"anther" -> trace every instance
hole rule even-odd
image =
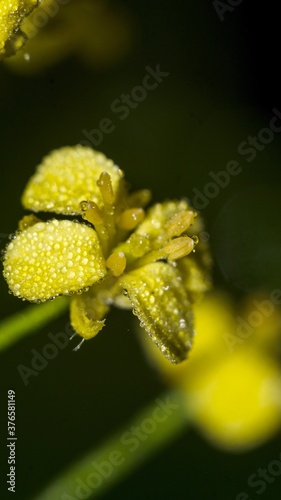
[[[126,230],[131,230],[133,229],[143,220],[144,216],[144,210],[141,208],[130,208],[132,209],[128,209],[121,213],[117,223],[120,228]]]
[[[104,220],[102,212],[94,201],[83,201],[80,203],[80,207],[83,213],[82,212],[82,217],[94,225],[99,225],[103,224]]]
[[[129,196],[127,201],[129,206],[132,207],[144,207],[150,202],[151,198],[151,192],[147,189],[144,189],[134,192],[130,195]]]
[[[114,196],[111,179],[110,175],[105,171],[103,172],[102,172],[97,182],[97,185],[100,189],[104,203],[107,205],[112,205],[114,202]]]
[[[111,254],[107,260],[106,263],[107,268],[111,270],[114,276],[117,277],[121,275],[124,271],[126,267],[126,258],[124,253],[122,252],[116,252],[112,254]]]
[[[183,237],[176,238],[172,240],[163,247],[163,251],[167,254],[168,259],[172,260],[176,260],[181,258],[187,255],[193,251],[195,243],[193,239],[187,236],[183,236]]]
[[[192,211],[186,211],[188,210],[180,212],[174,215],[167,221],[166,225],[166,229],[168,238],[174,237],[175,236],[179,236],[188,229],[193,222],[195,217],[195,213]]]

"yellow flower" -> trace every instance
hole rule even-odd
[[[21,32],[20,28],[23,21],[40,2],[40,0],[0,0],[0,57],[13,54],[18,49],[22,46],[26,39],[25,35]]]
[[[24,35],[26,40],[24,50],[18,51],[13,57],[6,59],[6,65],[16,72],[28,75],[46,69],[67,57],[74,56],[84,63],[93,67],[98,70],[103,69],[119,61],[131,48],[133,36],[133,25],[129,13],[118,5],[113,6],[103,0],[44,0],[21,24],[21,31]]]
[[[194,252],[202,226],[201,220],[185,201],[168,201],[152,206],[146,213],[144,208],[151,196],[146,189],[129,195],[122,171],[101,153],[79,145],[75,147],[67,147],[54,151],[44,159],[24,191],[22,201],[25,208],[38,212],[54,212],[61,215],[80,217],[82,219],[52,219],[44,222],[33,215],[26,216],[20,221],[18,230],[7,247],[4,259],[4,274],[13,295],[32,302],[44,301],[62,295],[71,295],[71,322],[77,333],[85,339],[93,338],[104,326],[104,318],[111,304],[124,308],[132,308],[151,338],[169,360],[176,363],[185,359],[191,346],[193,331],[193,319],[192,304],[209,286],[209,270],[210,264],[206,244],[200,244]],[[191,234],[190,227],[194,223]]]
[[[251,448],[260,444],[273,436],[281,428],[281,371],[277,356],[280,337],[281,311],[276,307],[272,307],[271,316],[264,318],[264,322],[251,330],[251,335],[247,338],[239,336],[240,315],[236,316],[234,306],[227,296],[217,292],[212,292],[204,297],[201,303],[194,306],[196,335],[192,352],[188,361],[176,366],[167,363],[165,359],[159,356],[157,351],[141,337],[148,354],[167,381],[182,390],[185,396],[186,408],[194,423],[207,438],[218,446],[234,451]],[[255,309],[255,296],[247,299],[246,306],[241,309],[245,325]],[[275,350],[271,348],[275,338]],[[233,343],[228,343],[231,337]]]

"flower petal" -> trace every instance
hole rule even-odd
[[[96,232],[91,228],[85,225],[66,220],[59,221],[52,220],[46,223],[40,222],[30,227],[16,236],[7,247],[4,262],[4,275],[13,294],[30,301],[43,301],[61,294],[66,295],[92,285],[102,279],[106,274],[105,264]]]
[[[90,200],[99,205],[103,205],[103,199],[99,188],[97,182],[102,172],[106,171],[110,175],[114,194],[118,196],[119,185],[123,175],[122,171],[110,160],[104,155],[89,148],[80,145],[72,147],[65,147],[54,151],[44,158],[42,163],[37,168],[37,170],[30,180],[23,194],[22,201],[25,208],[30,209],[36,212],[41,211],[53,212],[63,214],[81,214],[80,202],[84,200]]]
[[[181,278],[176,269],[169,264],[161,262],[156,262],[142,267],[126,274],[120,278],[119,283],[127,292],[133,307],[133,311],[139,318],[142,326],[147,332],[158,347],[169,360],[176,363],[185,359],[191,346],[193,334],[193,316],[189,300],[181,282]]]
[[[188,395],[187,402],[188,412],[192,409],[192,413],[196,424],[211,441],[226,449],[233,450],[245,450],[258,445],[270,438],[280,429],[281,400],[280,395],[281,379],[278,364],[257,350],[250,347],[236,352],[230,356],[219,359],[206,369],[203,365],[201,370],[194,371],[182,380],[183,388]]]
[[[76,332],[85,339],[93,338],[103,327],[105,322],[104,317],[110,308],[93,296],[91,291],[90,291],[79,295],[81,294],[76,294],[72,297],[71,302],[70,310],[71,324]]]
[[[0,5],[0,59],[3,55],[6,56],[11,55],[24,44],[25,38],[19,29],[24,18],[38,5],[40,0],[1,0]]]
[[[211,288],[211,282],[210,269],[204,266],[200,258],[200,254],[198,251],[195,257],[190,255],[179,260],[178,263],[178,268],[181,274],[183,281],[184,287],[188,292],[190,297],[192,297],[192,301],[195,301],[202,296],[202,294]]]

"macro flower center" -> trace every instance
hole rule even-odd
[[[105,260],[106,260],[106,266],[112,273],[114,277],[119,277],[125,270],[127,266],[127,261],[125,253],[121,251],[112,250],[122,241],[127,233],[135,230],[138,225],[145,219],[145,209],[141,206],[135,206],[123,209],[116,205],[116,197],[113,189],[110,175],[105,170],[100,176],[96,183],[100,191],[103,202],[101,209],[96,202],[89,200],[83,200],[80,204],[83,219],[93,225],[98,235]],[[152,249],[145,254],[145,258],[142,256],[129,266],[129,270],[137,268],[154,261],[167,259],[172,260],[177,260],[187,255],[194,250],[195,245],[198,243],[198,237],[180,236],[187,231],[197,215],[194,211],[188,210],[182,210],[169,218],[164,227],[165,233],[165,237],[160,238],[158,243],[158,248]],[[143,190],[126,200],[130,206],[130,201],[134,201],[138,200],[139,204],[145,205],[149,198],[147,190]],[[139,238],[134,237],[134,244],[141,247],[143,243],[143,239],[141,234]],[[119,206],[122,207],[122,200]]]

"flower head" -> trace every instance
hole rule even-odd
[[[22,201],[25,208],[38,212],[51,212],[68,217],[75,216],[81,219],[52,219],[45,222],[33,215],[26,216],[19,222],[19,228],[7,246],[4,258],[4,275],[13,294],[25,300],[39,302],[55,298],[61,295],[71,295],[71,322],[77,333],[86,340],[94,337],[104,325],[104,318],[111,304],[124,308],[131,308],[152,339],[167,358],[174,362],[179,362],[186,358],[193,336],[193,320],[192,303],[209,287],[209,257],[204,244],[194,253],[202,225],[200,219],[186,201],[168,201],[153,206],[146,212],[144,207],[149,202],[150,194],[148,190],[142,190],[129,195],[123,172],[101,153],[80,145],[75,147],[67,147],[54,151],[45,158],[28,184],[23,194]]]

